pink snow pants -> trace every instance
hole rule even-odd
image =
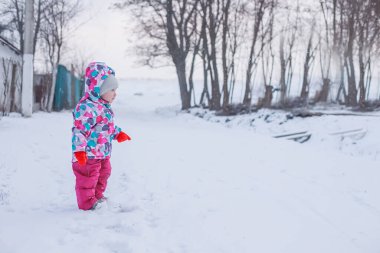
[[[91,209],[97,200],[103,197],[103,194],[106,189],[108,179],[111,173],[111,169],[110,158],[104,159],[88,159],[86,165],[81,165],[77,162],[72,163],[72,167],[76,178],[76,185],[75,187],[76,191],[77,201],[79,209],[86,210]]]

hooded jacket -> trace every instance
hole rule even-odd
[[[112,68],[101,62],[93,62],[86,68],[85,79],[85,93],[74,109],[73,114],[74,125],[72,128],[72,152],[85,151],[88,159],[104,159],[111,156],[112,146],[112,141],[122,130],[114,124],[113,118],[114,114],[109,103],[100,97],[100,88],[104,81],[111,75],[116,75]],[[73,162],[77,161],[73,154]]]

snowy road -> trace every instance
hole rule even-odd
[[[308,146],[258,135],[242,129],[228,128],[199,119],[187,114],[176,114],[176,107],[166,107],[177,103],[177,94],[171,91],[173,87],[158,87],[130,84],[126,88],[121,86],[114,108],[116,115],[116,123],[132,136],[133,142],[119,144],[115,142],[112,160],[113,170],[106,193],[115,202],[122,203],[123,211],[101,210],[94,212],[85,212],[77,210],[74,187],[74,176],[71,170],[71,112],[33,114],[33,118],[25,119],[13,116],[0,120],[0,226],[0,253],[63,252],[90,252],[94,253],[113,252],[190,252],[224,252],[297,253],[343,252],[371,253],[380,252],[380,169],[378,164],[361,158],[354,158]],[[154,109],[156,104],[164,106],[160,109]]]

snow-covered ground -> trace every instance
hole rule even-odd
[[[94,253],[111,252],[200,252],[209,253],[216,252],[305,253],[335,252],[380,253],[380,187],[379,146],[378,117],[327,116],[304,119],[293,119],[283,123],[283,114],[263,111],[256,115],[232,118],[221,124],[178,111],[178,89],[173,82],[127,81],[120,88],[114,106],[116,123],[132,136],[133,142],[114,144],[112,162],[113,170],[106,193],[112,201],[123,205],[121,210],[106,209],[90,212],[77,210],[74,187],[74,176],[71,169],[71,113],[67,111],[58,113],[36,113],[29,120],[13,115],[0,120],[0,234],[0,253],[50,252],[59,253],[90,252]],[[305,129],[313,133],[312,138],[304,144],[270,137],[275,134]],[[367,128],[367,133],[361,140],[340,140],[328,133],[354,128]],[[258,116],[272,114],[265,120]]]
[[[276,110],[272,110],[262,109],[257,112],[250,115],[224,116],[215,116],[215,113],[202,109],[192,109],[191,113],[196,116],[204,119],[208,121],[224,125],[230,128],[235,128],[237,127],[252,131],[258,134],[270,136],[278,136],[293,133],[308,132],[304,134],[311,134],[311,139],[302,145],[305,146],[312,146],[327,150],[338,151],[349,156],[356,157],[362,157],[371,160],[380,161],[380,112],[359,113],[341,109],[329,110],[324,108],[320,110],[314,109],[308,111],[312,113],[323,113],[323,115],[306,118],[296,117],[297,111],[293,113]]]

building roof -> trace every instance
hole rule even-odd
[[[18,55],[21,55],[21,51],[19,49],[6,39],[4,37],[0,36],[0,44],[6,46],[10,49],[15,53]]]

